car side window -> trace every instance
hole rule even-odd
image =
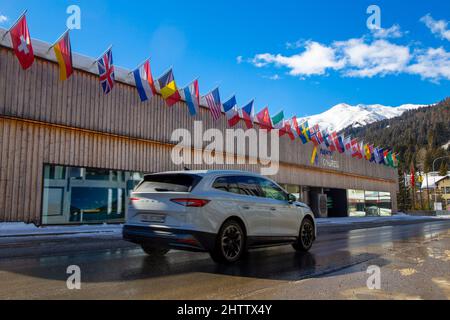
[[[239,194],[239,190],[237,182],[235,177],[228,176],[230,177],[220,177],[215,180],[212,186],[214,188],[222,191]]]
[[[260,186],[263,192],[264,196],[264,197],[277,200],[283,201],[287,200],[287,195],[282,189],[272,182],[272,181],[260,178],[259,180]]]
[[[240,176],[236,178],[239,190],[239,193],[244,195],[258,197],[262,197],[264,196],[258,182],[258,178],[249,176]]]
[[[227,177],[220,177],[215,180],[212,186],[214,188],[223,191],[228,192],[229,188],[228,187],[228,182],[226,178]]]

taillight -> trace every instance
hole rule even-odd
[[[187,207],[202,207],[206,205],[206,204],[210,202],[209,200],[199,199],[194,199],[181,198],[177,199],[171,199],[171,201],[180,205]]]
[[[133,202],[141,200],[141,198],[134,197],[130,197],[129,200],[129,204],[133,203]]]

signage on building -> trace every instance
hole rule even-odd
[[[331,151],[323,149],[320,149],[321,160],[322,166],[335,169],[339,169],[339,162],[333,159],[333,154]]]

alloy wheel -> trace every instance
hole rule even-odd
[[[223,231],[221,241],[221,247],[223,254],[227,260],[232,261],[238,257],[242,249],[243,238],[242,234],[242,230],[236,225],[232,224],[227,226]]]
[[[308,220],[305,220],[302,226],[301,231],[301,239],[302,243],[305,248],[309,248],[312,244],[314,237],[314,232],[312,223]]]

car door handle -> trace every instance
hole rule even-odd
[[[245,210],[249,210],[251,208],[248,206],[241,206],[241,208]]]
[[[278,210],[274,207],[270,208],[271,211],[275,211]]]

